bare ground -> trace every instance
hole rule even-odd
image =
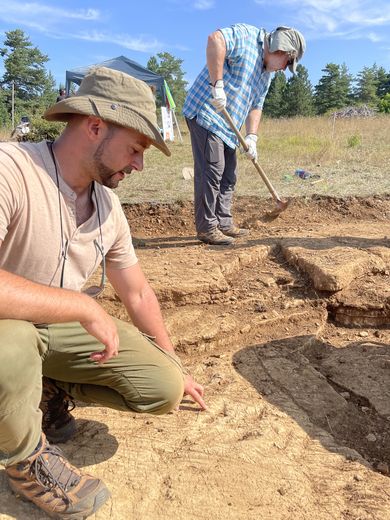
[[[180,520],[390,520],[390,287],[390,196],[337,198],[313,196],[294,200],[286,212],[273,220],[265,216],[272,203],[256,198],[236,199],[236,222],[251,228],[250,236],[227,248],[205,246],[195,240],[191,204],[145,204],[125,206],[142,266],[158,295],[175,346],[194,377],[205,386],[209,411],[201,412],[185,398],[179,411],[162,417],[128,414],[97,407],[77,407],[75,411],[79,429],[76,438],[62,448],[75,464],[103,478],[112,491],[112,500],[96,513],[95,519]],[[37,509],[12,497],[5,482],[4,472],[0,472],[0,519],[46,519]],[[109,286],[101,303],[112,313],[126,319],[125,311]]]

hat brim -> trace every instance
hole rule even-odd
[[[166,156],[170,156],[171,152],[165,143],[158,129],[142,110],[137,110],[92,96],[79,96],[75,95],[55,103],[53,106],[46,110],[42,117],[49,121],[57,121],[68,122],[70,114],[89,115],[93,115],[100,118],[105,121],[111,122],[118,125],[135,130],[150,139],[153,145],[163,152]]]

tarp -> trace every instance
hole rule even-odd
[[[126,73],[145,82],[150,86],[155,88],[160,95],[164,104],[166,104],[166,94],[164,86],[164,78],[133,61],[123,56],[119,56],[99,63],[83,67],[76,68],[72,70],[66,71],[66,94],[69,95],[72,83],[80,85],[83,78],[91,68],[103,66]]]

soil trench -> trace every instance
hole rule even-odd
[[[125,209],[141,266],[159,298],[169,332],[183,363],[198,382],[204,385],[209,411],[202,412],[185,396],[179,410],[161,418],[79,405],[74,412],[78,426],[76,438],[61,447],[73,463],[104,479],[112,492],[112,498],[94,517],[98,519],[172,519],[355,520],[390,519],[390,238],[390,196],[336,198],[318,197],[294,199],[287,210],[272,220],[265,215],[273,203],[257,198],[237,198],[235,205],[236,223],[250,228],[250,235],[227,247],[207,246],[195,240],[191,203],[125,205]],[[11,496],[3,470],[0,474],[0,519],[47,518],[37,510]],[[111,314],[126,320],[126,312],[109,285],[100,301]]]

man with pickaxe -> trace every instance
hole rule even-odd
[[[237,164],[236,149],[238,138],[226,119],[221,113],[227,109],[233,124],[239,128],[245,123],[246,132],[244,149],[247,157],[256,163],[257,155],[257,135],[264,101],[269,88],[272,72],[289,68],[290,72],[295,72],[297,63],[303,56],[305,49],[305,40],[301,33],[295,29],[287,27],[279,27],[270,33],[260,28],[245,24],[237,24],[230,27],[218,30],[209,35],[207,47],[207,64],[196,79],[187,96],[183,110],[190,131],[194,163],[194,191],[195,221],[198,239],[208,244],[225,245],[233,243],[235,238],[248,234],[248,230],[240,228],[234,224],[232,214],[232,200],[237,177],[236,168]]]

